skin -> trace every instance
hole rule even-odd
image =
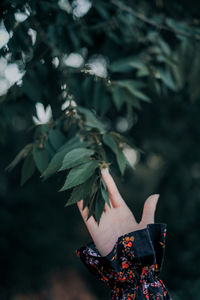
[[[104,180],[108,189],[111,206],[110,208],[106,202],[103,213],[100,220],[99,227],[97,224],[93,216],[90,217],[87,222],[88,210],[88,206],[82,211],[83,205],[83,200],[80,200],[77,204],[82,217],[93,240],[101,256],[105,256],[109,254],[112,250],[118,238],[123,235],[133,231],[143,229],[147,227],[147,224],[154,223],[154,218],[157,202],[158,202],[159,194],[154,194],[147,198],[144,204],[142,217],[140,222],[137,223],[133,214],[121,196],[113,179],[110,174],[108,169],[102,169],[101,173]]]

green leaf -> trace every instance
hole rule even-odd
[[[87,143],[81,141],[79,136],[77,135],[73,137],[68,140],[63,146],[58,149],[58,153],[59,152],[66,149],[71,149],[67,151],[71,151],[74,148],[83,146]]]
[[[94,151],[90,149],[84,148],[77,148],[79,149],[74,149],[67,153],[64,158],[62,165],[62,167],[58,170],[60,171],[75,167],[76,166],[82,164],[80,163],[88,162],[89,158],[93,153],[94,155]]]
[[[87,197],[87,199],[89,202],[91,190],[93,185],[96,180],[97,176],[91,176],[87,181],[80,185],[74,188],[71,194],[69,199],[65,205],[66,208],[68,206],[74,204],[81,200],[85,200]]]
[[[20,163],[21,160],[26,157],[31,150],[32,148],[32,144],[29,144],[25,146],[17,155],[11,163],[7,166],[5,170],[7,171],[11,171],[18,163]]]
[[[102,98],[100,100],[101,105],[100,106],[100,115],[101,117],[106,115],[107,113],[111,108],[112,103],[112,99],[108,93],[108,92],[103,91],[105,92],[102,94]],[[103,98],[103,102],[102,100]]]
[[[117,160],[121,174],[123,175],[126,167],[127,161],[125,156],[121,150],[118,150],[117,156]]]
[[[138,69],[146,69],[146,67],[143,61],[142,62],[142,58],[132,56],[130,57],[124,58],[116,61],[111,64],[110,67],[109,67],[112,72],[130,72],[133,68]]]
[[[64,135],[57,129],[53,129],[49,131],[49,138],[50,142],[55,150],[58,150],[66,141],[66,139]]]
[[[96,194],[95,209],[95,220],[96,220],[98,225],[99,225],[102,214],[104,210],[105,205],[105,201],[100,192],[98,190],[97,196]]]
[[[138,78],[143,77],[149,76],[150,73],[148,68],[146,67],[142,69],[138,69],[137,72],[137,76]]]
[[[118,111],[120,111],[121,108],[123,104],[123,89],[118,86],[113,86],[112,89],[112,93],[113,101]]]
[[[88,205],[88,213],[87,220],[94,214],[95,210],[95,204],[96,198],[98,191],[98,185],[96,184],[96,180],[95,180],[91,188],[91,193],[92,197],[91,195]],[[85,207],[88,201],[85,200],[84,202],[84,206],[82,207]],[[96,175],[96,179],[98,178]]]
[[[97,181],[98,177],[95,173],[95,175],[92,175],[91,178],[91,182],[89,183],[90,185],[90,197],[86,197],[84,200],[83,205],[83,209],[87,206],[89,207],[91,201],[93,196],[96,194],[98,188]],[[93,177],[93,181],[92,179]]]
[[[101,178],[101,187],[100,187],[101,189],[101,193],[103,198],[107,204],[111,207],[111,205],[109,199],[109,193],[106,185],[104,180]]]
[[[164,40],[161,38],[159,38],[158,41],[158,43],[160,47],[166,55],[170,56],[171,54],[171,50],[169,44],[166,43],[165,40]]]
[[[34,162],[32,153],[30,154],[25,158],[21,171],[21,186],[25,184],[24,183],[34,174],[36,167],[35,169],[35,164]]]
[[[86,120],[85,124],[89,127],[91,128],[95,128],[99,129],[100,132],[103,133],[105,132],[105,129],[103,123],[100,122],[97,118],[94,113],[87,109],[82,107],[78,106],[78,111],[83,114],[85,115]]]
[[[131,80],[123,80],[119,81],[114,82],[119,86],[120,86],[126,89],[133,95],[139,99],[144,101],[149,102],[151,101],[149,97],[138,89],[137,84],[135,81]]]
[[[95,199],[97,194],[96,190],[95,192],[92,196],[90,202],[88,206],[88,213],[87,220],[92,216],[95,210]]]
[[[125,170],[126,164],[126,159],[122,151],[118,146],[114,139],[108,134],[104,134],[103,137],[103,142],[115,153],[117,161],[121,174],[123,175]]]
[[[124,97],[124,101],[129,104],[133,107],[139,109],[137,110],[141,110],[142,107],[141,106],[140,101],[127,90],[125,90]]]
[[[130,93],[131,93],[136,97],[141,100],[148,102],[151,102],[150,98],[142,92],[136,89],[132,88],[133,89],[129,89]]]
[[[159,77],[166,86],[170,89],[174,91],[178,90],[177,89],[176,85],[172,77],[172,76],[169,71],[164,70],[160,68],[158,71],[159,71]]]
[[[110,18],[110,16],[108,8],[109,3],[105,2],[101,2],[95,1],[93,5],[94,5],[94,7],[97,11],[99,15],[100,15],[103,20],[109,20]]]
[[[178,64],[174,64],[172,67],[173,76],[174,76],[177,86],[177,89],[182,89],[182,88],[184,85],[184,77],[181,71],[181,69],[179,65]]]
[[[103,142],[116,154],[118,150],[117,147],[117,145],[112,137],[108,134],[104,134],[103,137]]]
[[[39,125],[37,126],[40,128],[40,132],[43,134],[48,134],[50,129],[50,128],[49,124],[45,124],[47,123]]]
[[[33,156],[37,169],[41,172],[39,173],[45,172],[43,171],[47,168],[49,161],[49,157],[48,153],[45,149],[45,148],[40,149],[39,147],[39,143],[37,142],[36,141],[33,147]]]
[[[117,139],[118,141],[126,144],[133,148],[138,150],[139,151],[141,150],[135,146],[130,139],[129,139],[124,136],[123,136],[120,134],[116,132],[110,132],[110,134],[115,140]]]
[[[44,147],[48,153],[49,154],[49,158],[52,159],[54,156],[56,151],[54,149],[51,143],[49,143],[49,140],[44,140],[43,143]]]
[[[98,166],[98,164],[99,162],[95,160],[96,161],[90,161],[86,163],[80,165],[72,169],[71,169],[63,186],[60,190],[61,191],[63,191],[71,188],[81,184],[87,180],[88,178],[94,174],[95,170]]]
[[[50,162],[47,168],[43,173],[41,176],[45,181],[48,177],[49,177],[55,173],[61,168],[62,164],[62,162],[66,154],[73,149],[78,147],[85,146],[86,144],[85,142],[81,142],[79,137],[78,136],[74,136],[76,137],[71,138],[68,142],[64,144],[54,156]]]

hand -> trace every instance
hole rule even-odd
[[[140,222],[141,223],[137,223],[133,214],[124,201],[121,196],[112,177],[107,168],[100,171],[107,186],[111,207],[106,203],[104,209],[104,211],[101,217],[99,227],[92,215],[87,222],[88,210],[88,206],[82,210],[83,204],[83,200],[79,201],[77,204],[83,219],[93,240],[96,247],[102,256],[105,256],[110,253],[114,246],[118,238],[123,235],[133,231],[145,228],[147,224],[154,223],[154,216],[158,199],[160,194],[154,194],[147,198],[144,205],[142,218]]]

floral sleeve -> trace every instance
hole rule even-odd
[[[163,264],[166,238],[166,232],[167,224],[155,223],[153,224],[148,224],[146,228],[128,233],[119,237],[110,253],[105,256],[101,256],[94,243],[92,242],[76,250],[76,253],[90,272],[95,275],[98,279],[107,284],[111,290],[111,299],[113,300],[148,299],[161,300],[165,299],[172,300],[167,289],[162,280],[158,278],[160,272]]]

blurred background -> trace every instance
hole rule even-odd
[[[199,4],[194,1],[166,1],[161,0],[147,1],[92,1],[87,0],[17,1],[2,0],[1,4],[0,43],[0,216],[0,264],[1,268],[0,299],[27,300],[82,300],[109,300],[110,290],[102,283],[97,281],[85,268],[74,252],[77,248],[91,241],[76,205],[64,207],[68,193],[58,193],[61,183],[60,178],[55,176],[42,183],[38,170],[23,187],[20,186],[21,164],[9,173],[4,170],[10,162],[23,147],[32,140],[34,124],[46,123],[52,115],[56,120],[68,104],[69,96],[78,104],[94,110],[107,127],[125,136],[135,145],[134,149],[127,148],[123,151],[134,169],[128,168],[123,178],[117,175],[113,175],[121,193],[139,222],[145,199],[152,193],[160,193],[155,221],[167,223],[167,242],[165,254],[165,261],[160,277],[164,281],[174,300],[199,299],[200,277],[199,243],[200,225],[199,213],[200,207],[200,68],[200,21]],[[130,80],[137,81],[137,87],[144,90],[146,94],[138,94],[129,87]],[[127,93],[120,96],[121,89]]]

